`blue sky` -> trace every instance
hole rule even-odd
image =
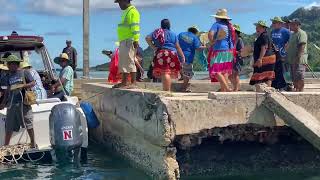
[[[270,25],[269,19],[274,16],[283,16],[288,15],[300,7],[307,7],[311,5],[320,5],[320,0],[284,0],[280,1],[270,0],[133,0],[132,3],[137,6],[141,14],[141,39],[140,43],[143,48],[147,48],[144,37],[159,26],[161,19],[166,18],[170,18],[172,25],[172,30],[177,33],[185,31],[190,25],[198,25],[201,30],[205,31],[209,29],[214,21],[209,15],[214,14],[218,8],[227,8],[229,12],[229,16],[233,18],[232,22],[240,25],[244,33],[253,33],[255,29],[253,23],[261,19],[267,20]],[[82,0],[0,0],[1,7],[0,18],[0,31],[1,35],[6,35],[10,34],[12,30],[17,30],[19,34],[28,35],[39,35],[44,36],[47,47],[50,53],[51,57],[57,56],[61,51],[65,45],[65,40],[70,38],[73,42],[73,46],[78,50],[79,56],[79,67],[82,67]],[[114,43],[117,39],[116,29],[121,15],[121,11],[113,0],[90,0],[91,5],[90,14],[90,65],[92,66],[110,61],[105,56],[101,54],[101,49],[115,49]]]

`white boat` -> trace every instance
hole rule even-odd
[[[79,101],[77,97],[66,97],[66,101],[59,101],[61,100],[56,98],[37,100],[37,104],[32,105],[32,109],[34,118],[33,124],[35,136],[35,141],[38,147],[37,149],[32,149],[30,150],[26,149],[24,153],[27,154],[38,152],[51,152],[53,149],[53,142],[55,137],[50,136],[50,131],[49,118],[53,107],[63,104],[70,104],[74,105],[80,114],[81,125],[82,141],[81,149],[85,151],[81,151],[86,154],[86,149],[88,146],[88,131],[86,118],[79,104]],[[34,68],[38,70],[40,75],[44,77],[44,84],[53,80],[58,79],[52,62],[43,41],[43,37],[33,36],[22,36],[12,35],[10,36],[0,36],[0,56],[2,57],[4,53],[9,52],[18,56],[28,61]],[[21,128],[19,132],[15,132],[11,138],[10,145],[14,146],[18,144],[26,144],[31,142],[25,129]],[[6,111],[6,108],[0,111],[0,148],[4,146]],[[28,57],[26,57],[24,52],[28,52]]]

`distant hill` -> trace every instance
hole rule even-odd
[[[308,47],[309,59],[309,64],[313,69],[315,71],[320,71],[320,52],[312,45],[315,44],[319,46],[320,46],[320,7],[313,7],[309,9],[301,8],[300,8],[295,11],[290,15],[289,14],[289,19],[298,18],[302,23],[302,29],[307,32],[308,36],[308,42],[309,40]]]

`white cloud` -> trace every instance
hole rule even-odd
[[[306,9],[311,9],[313,7],[320,7],[320,2],[314,2],[304,7]]]
[[[82,13],[82,0],[27,0],[27,4],[26,4],[29,12],[46,14],[53,15],[60,15],[64,16],[73,15],[78,15]],[[138,7],[149,7],[153,6],[172,5],[178,5],[189,4],[194,2],[207,1],[205,0],[136,0],[132,3]],[[118,7],[117,3],[116,5],[113,0],[90,0],[90,6],[92,10],[111,9],[118,8]]]
[[[1,8],[2,13],[4,11],[11,11],[16,10],[16,7],[11,1],[7,0],[0,0]]]

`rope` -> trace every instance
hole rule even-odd
[[[23,136],[27,130],[27,129],[23,113],[23,102],[24,100],[23,95],[21,91],[18,92],[20,93],[22,100],[21,107],[21,111],[22,121],[24,125],[24,127],[17,144],[18,145],[0,147],[0,163],[4,163],[7,162],[17,164],[20,159],[22,159],[27,162],[36,162],[40,160],[44,157],[45,153],[46,152],[42,152],[42,154],[40,158],[34,160],[32,159],[27,151],[28,150],[30,149],[30,145],[27,144],[28,140],[28,133],[26,133],[26,140],[24,144],[22,144],[20,143]],[[11,108],[12,107],[13,97],[14,96],[12,96],[9,107],[7,108]],[[27,155],[28,159],[26,159],[23,157],[24,153]],[[13,158],[11,159],[5,158],[7,157],[5,156],[10,156]],[[18,158],[14,157],[18,155]]]

